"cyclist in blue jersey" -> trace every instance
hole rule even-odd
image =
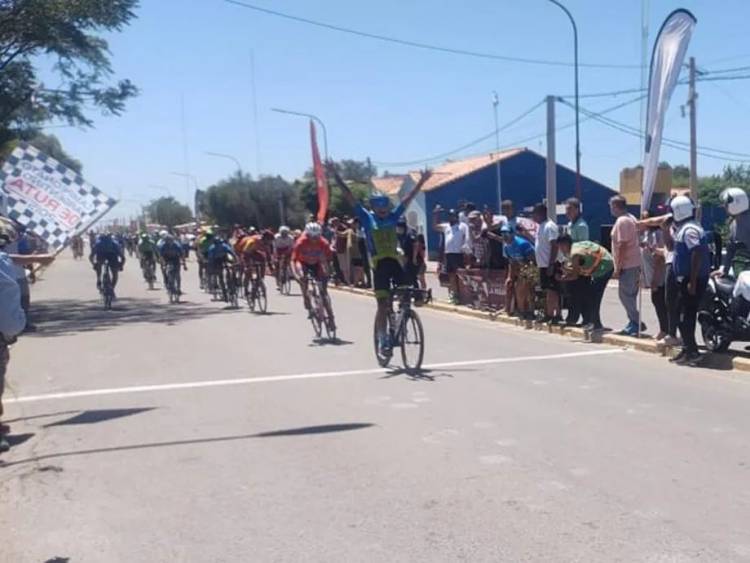
[[[114,290],[117,284],[118,278],[118,273],[123,269],[125,262],[125,257],[123,248],[110,233],[105,233],[97,238],[91,249],[91,253],[89,259],[97,274],[97,289],[101,290],[101,281],[102,267],[105,263],[109,265],[112,277],[112,289]]]
[[[180,265],[185,270],[187,270],[185,259],[185,253],[181,243],[171,234],[167,233],[168,234],[157,243],[157,248],[164,274],[164,284],[166,288],[166,273],[168,264],[174,264],[175,268],[175,284],[178,293],[182,295],[181,288],[181,284]]]
[[[345,199],[354,209],[364,231],[372,265],[375,295],[378,306],[376,321],[379,345],[383,350],[390,347],[386,331],[391,287],[404,284],[404,272],[399,260],[399,244],[397,230],[398,220],[432,175],[430,170],[423,171],[419,180],[411,192],[406,195],[395,209],[386,195],[374,193],[369,200],[371,210],[365,209],[357,200],[340,175],[333,162],[329,160],[326,164],[329,175],[333,176]]]

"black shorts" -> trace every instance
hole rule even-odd
[[[391,287],[403,285],[404,281],[404,272],[399,262],[393,258],[381,258],[378,262],[375,268],[373,277],[375,294],[376,298],[382,298],[390,296]]]
[[[559,284],[558,280],[553,276],[555,275],[549,276],[549,269],[555,270],[555,266],[551,266],[547,268],[539,268],[540,280],[540,284],[542,289],[546,290],[559,291]]]
[[[451,274],[464,267],[464,255],[462,254],[450,253],[445,255],[446,269],[447,273]]]

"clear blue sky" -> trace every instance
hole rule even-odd
[[[523,112],[548,94],[573,94],[573,68],[542,66],[473,58],[406,47],[320,29],[248,10],[219,0],[143,0],[136,21],[122,32],[109,38],[116,76],[131,78],[142,91],[122,117],[97,117],[94,129],[53,128],[48,131],[59,136],[68,151],[83,162],[86,179],[124,201],[113,216],[129,216],[138,208],[136,203],[161,194],[149,185],[163,185],[180,199],[187,200],[185,180],[170,173],[185,170],[181,123],[181,97],[185,102],[189,169],[203,188],[234,171],[233,162],[204,155],[204,150],[234,154],[252,174],[279,174],[292,180],[311,165],[306,120],[269,112],[275,106],[316,113],[327,123],[331,156],[387,162],[417,160],[453,149],[494,130],[491,91],[499,91],[501,124]],[[469,3],[441,0],[354,2],[343,0],[248,0],[264,7],[360,30],[449,47],[531,58],[572,61],[572,31],[563,13],[546,0],[475,0]],[[701,67],[710,70],[750,65],[746,33],[750,2],[737,0],[688,0],[678,4],[665,0],[650,0],[650,45],[665,16],[676,7],[690,8],[699,20],[689,51]],[[581,62],[639,65],[641,56],[641,0],[564,0],[579,25]],[[750,153],[746,132],[750,125],[750,80],[699,84],[699,145]],[[595,122],[581,124],[582,172],[616,188],[621,167],[640,162],[640,141]],[[581,68],[581,94],[640,87],[640,69]],[[545,113],[542,108],[501,135],[502,146],[545,131]],[[687,142],[688,122],[679,115],[688,90],[680,86],[673,99],[664,134]],[[574,167],[574,129],[558,132],[558,161]],[[598,111],[635,97],[630,94],[614,98],[583,99],[581,106]],[[637,103],[609,115],[637,127],[640,107]],[[256,137],[251,88],[251,50],[255,55],[258,117]],[[719,172],[726,162],[699,157],[699,173]],[[687,164],[687,153],[664,147],[662,160]],[[494,137],[454,157],[493,150]],[[557,125],[570,123],[573,111],[558,105]],[[534,150],[545,151],[543,139],[522,143]],[[393,172],[410,167],[380,166]]]

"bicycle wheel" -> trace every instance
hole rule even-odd
[[[263,279],[259,279],[257,284],[257,288],[256,298],[259,312],[265,314],[267,311],[267,296],[266,287]]]
[[[400,343],[402,360],[405,368],[410,373],[419,371],[423,362],[424,352],[424,336],[423,327],[420,319],[415,311],[409,309],[402,315],[401,326],[401,334]]]
[[[250,310],[254,312],[256,307],[256,299],[257,291],[256,282],[253,280],[251,280],[249,288],[245,295],[248,306]]]
[[[318,338],[322,335],[323,325],[323,319],[320,315],[320,311],[321,307],[319,289],[318,291],[317,281],[311,279],[308,283],[308,288],[310,303],[310,319],[313,326],[316,337]]]
[[[392,348],[382,349],[379,342],[377,324],[377,319],[373,326],[373,338],[375,354],[378,364],[382,367],[387,367],[392,357]],[[387,319],[386,331],[387,335],[391,333],[390,324],[390,314]]]

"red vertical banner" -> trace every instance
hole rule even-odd
[[[313,163],[313,170],[316,183],[318,196],[318,214],[317,218],[319,223],[323,224],[325,221],[329,204],[329,194],[327,181],[324,168],[320,156],[316,136],[316,130],[312,119],[310,122],[310,130],[312,151]]]

